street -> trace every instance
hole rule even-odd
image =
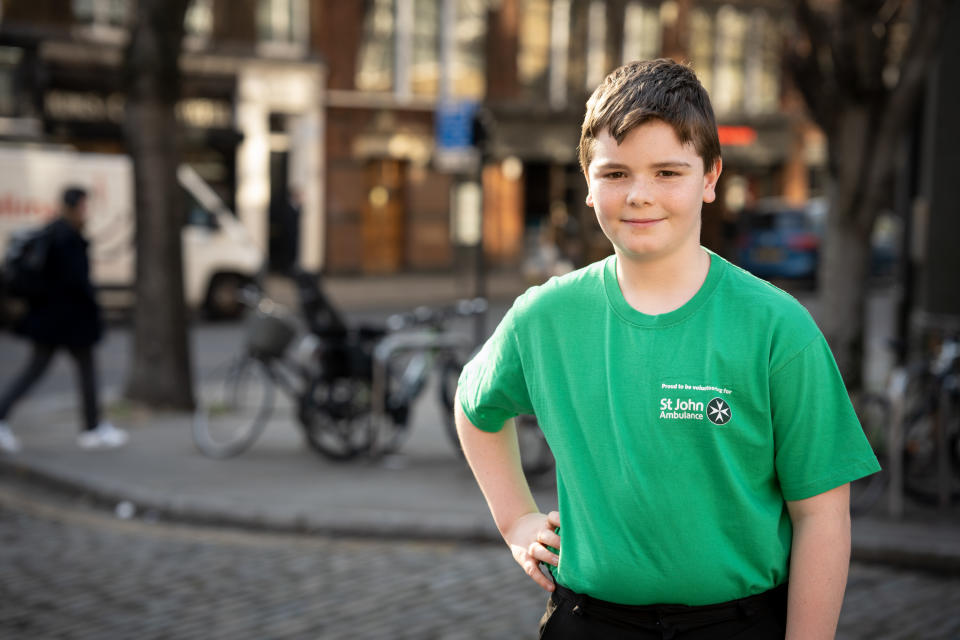
[[[315,537],[242,532],[118,518],[113,514],[15,483],[5,483],[0,496],[0,637],[102,639],[125,638],[345,638],[474,639],[534,638],[546,597],[515,565],[506,547],[417,541]],[[960,637],[960,576],[947,577],[871,565],[853,565],[838,636],[841,640],[948,639]]]

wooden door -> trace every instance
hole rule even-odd
[[[406,165],[403,161],[391,159],[372,160],[367,171],[367,196],[363,211],[362,230],[362,268],[365,273],[394,273],[405,267],[405,236],[406,232],[405,199],[404,189],[406,173]]]

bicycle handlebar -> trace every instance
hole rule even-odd
[[[413,327],[431,326],[437,328],[442,327],[445,322],[455,317],[469,317],[485,313],[488,308],[487,299],[480,297],[470,299],[462,299],[452,305],[439,307],[420,306],[411,311],[390,315],[387,320],[387,327],[389,331],[394,332]]]

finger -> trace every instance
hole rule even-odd
[[[533,557],[538,561],[550,564],[557,567],[559,563],[559,557],[539,543],[532,543],[528,550],[528,555]]]
[[[549,524],[554,528],[560,527],[560,515],[558,511],[552,511],[547,514],[547,519]]]
[[[543,573],[538,562],[528,555],[522,564],[524,570],[530,578],[546,591],[554,591],[554,586],[553,581]]]
[[[558,549],[560,548],[561,540],[560,536],[551,529],[547,529],[539,532],[537,536],[537,541],[545,546],[549,546]]]

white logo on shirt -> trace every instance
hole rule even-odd
[[[714,398],[707,404],[707,416],[710,421],[717,425],[722,425],[728,423],[732,416],[731,408],[725,401],[720,398]]]
[[[706,405],[703,400],[686,394],[682,395],[678,393],[672,397],[661,397],[659,409],[660,413],[659,417],[663,420],[688,420],[703,421],[705,418],[715,425],[721,426],[726,424],[732,419],[732,410],[728,402],[718,396],[714,396]],[[721,386],[703,385],[674,384],[662,383],[660,389],[665,389],[690,392],[707,391],[723,394],[731,394],[732,390]]]

